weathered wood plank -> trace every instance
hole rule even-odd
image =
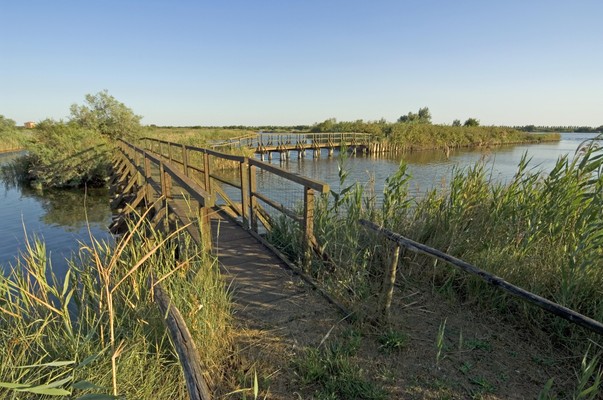
[[[182,366],[189,395],[190,400],[211,400],[211,393],[203,376],[203,371],[198,351],[186,324],[179,311],[171,302],[171,301],[160,285],[155,285],[153,291],[155,300],[161,312],[165,317],[164,321],[170,334],[170,337],[175,347]]]
[[[527,301],[551,313],[599,334],[603,336],[603,324],[566,307],[553,302],[547,299],[507,282],[503,279],[495,275],[489,273],[473,265],[438,250],[412,240],[390,231],[370,221],[364,220],[360,220],[360,224],[376,232],[414,252],[424,254],[438,259],[456,267],[466,272],[479,277],[484,281],[492,286],[497,287],[515,296]]]

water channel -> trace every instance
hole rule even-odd
[[[74,252],[78,251],[80,243],[90,243],[90,235],[100,240],[112,240],[107,230],[111,217],[107,192],[103,190],[90,191],[85,195],[83,191],[48,191],[40,192],[3,182],[0,186],[0,270],[5,270],[15,263],[18,256],[26,248],[26,238],[38,237],[45,242],[47,252],[56,272],[60,275],[67,265],[66,259]],[[385,179],[397,170],[401,156],[408,165],[408,170],[412,177],[411,189],[416,194],[449,181],[454,167],[462,169],[483,159],[487,164],[493,180],[504,181],[512,177],[523,154],[527,151],[531,159],[531,167],[545,171],[550,170],[559,156],[566,154],[572,155],[583,140],[593,138],[595,134],[563,134],[560,142],[529,145],[503,146],[489,149],[455,150],[447,154],[442,151],[428,151],[402,154],[395,157],[379,157],[363,156],[349,157],[347,161],[348,179],[346,185],[356,182],[372,185],[377,195],[382,192]],[[296,154],[292,154],[290,161],[281,163],[277,158],[272,162],[299,174],[326,181],[335,191],[339,188],[338,167],[338,157],[328,158],[325,150],[321,157],[316,159],[310,157],[298,160]],[[0,165],[17,157],[16,153],[0,154]],[[262,176],[258,176],[258,184],[276,185],[275,191],[287,190],[276,183],[262,182]]]

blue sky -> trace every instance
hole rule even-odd
[[[133,1],[0,0],[0,114],[18,121],[68,118],[70,104],[83,104],[84,95],[105,90],[142,116],[144,124],[173,125],[218,125],[311,124],[332,117],[342,120],[395,120],[401,115],[428,105],[436,123],[450,123],[455,119],[478,118],[484,124],[524,125],[603,125],[603,1],[483,1],[287,0],[211,1]]]

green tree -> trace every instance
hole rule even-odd
[[[461,126],[461,121],[459,119],[455,119],[452,124],[452,126],[459,127]]]
[[[94,95],[88,94],[85,97],[86,105],[80,105],[74,104],[70,107],[71,117],[71,121],[84,128],[93,130],[112,139],[120,138],[135,135],[141,128],[140,121],[142,117],[137,115],[129,108],[109,94],[106,89]]]
[[[0,115],[0,133],[4,133],[13,132],[16,128],[16,124],[14,120],[7,118],[2,115]]]
[[[479,120],[478,120],[474,118],[468,118],[464,123],[463,125],[467,127],[470,127],[479,126],[480,124]]]
[[[398,122],[403,123],[416,123],[431,124],[431,114],[428,107],[424,107],[419,109],[418,113],[409,112],[407,115],[402,115],[398,120]]]

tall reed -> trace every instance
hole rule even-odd
[[[408,193],[408,177],[405,165],[401,165],[399,172],[388,179],[384,191],[384,202],[376,204],[372,195],[359,185],[345,183],[347,176],[344,159],[340,172],[340,189],[319,202],[315,218],[315,229],[319,242],[341,267],[334,269],[316,260],[312,272],[332,288],[346,303],[360,303],[375,295],[383,268],[380,264],[387,259],[387,244],[367,234],[356,224],[359,217],[369,218],[401,234],[446,252],[502,277],[508,281],[598,320],[603,321],[603,216],[601,209],[603,202],[603,151],[596,140],[585,144],[574,156],[560,158],[553,169],[546,173],[535,170],[526,156],[520,162],[515,176],[507,184],[492,182],[486,165],[479,163],[469,168],[453,171],[450,183],[445,187],[433,190],[418,198],[411,198]],[[451,289],[468,300],[497,308],[509,318],[520,318],[544,328],[564,340],[585,337],[579,329],[569,329],[568,323],[498,292],[481,281],[442,265],[434,267],[433,260],[422,256],[413,256],[411,265],[405,265],[403,274],[431,282],[438,287]],[[293,235],[300,233],[282,222],[271,235],[282,243],[300,243]]]
[[[202,360],[214,384],[218,383],[229,346],[228,335],[230,316],[229,297],[220,279],[217,264],[189,243],[179,246],[180,259],[174,257],[176,237],[165,237],[141,223],[116,245],[94,241],[91,246],[82,246],[78,255],[70,262],[66,277],[57,277],[53,272],[43,243],[38,240],[31,241],[21,259],[8,274],[0,277],[0,398],[45,398],[54,394],[78,398],[93,394],[98,398],[121,397],[143,399],[165,398],[182,399],[187,398],[180,365],[152,296],[149,284],[160,281],[184,317],[201,353]]]

